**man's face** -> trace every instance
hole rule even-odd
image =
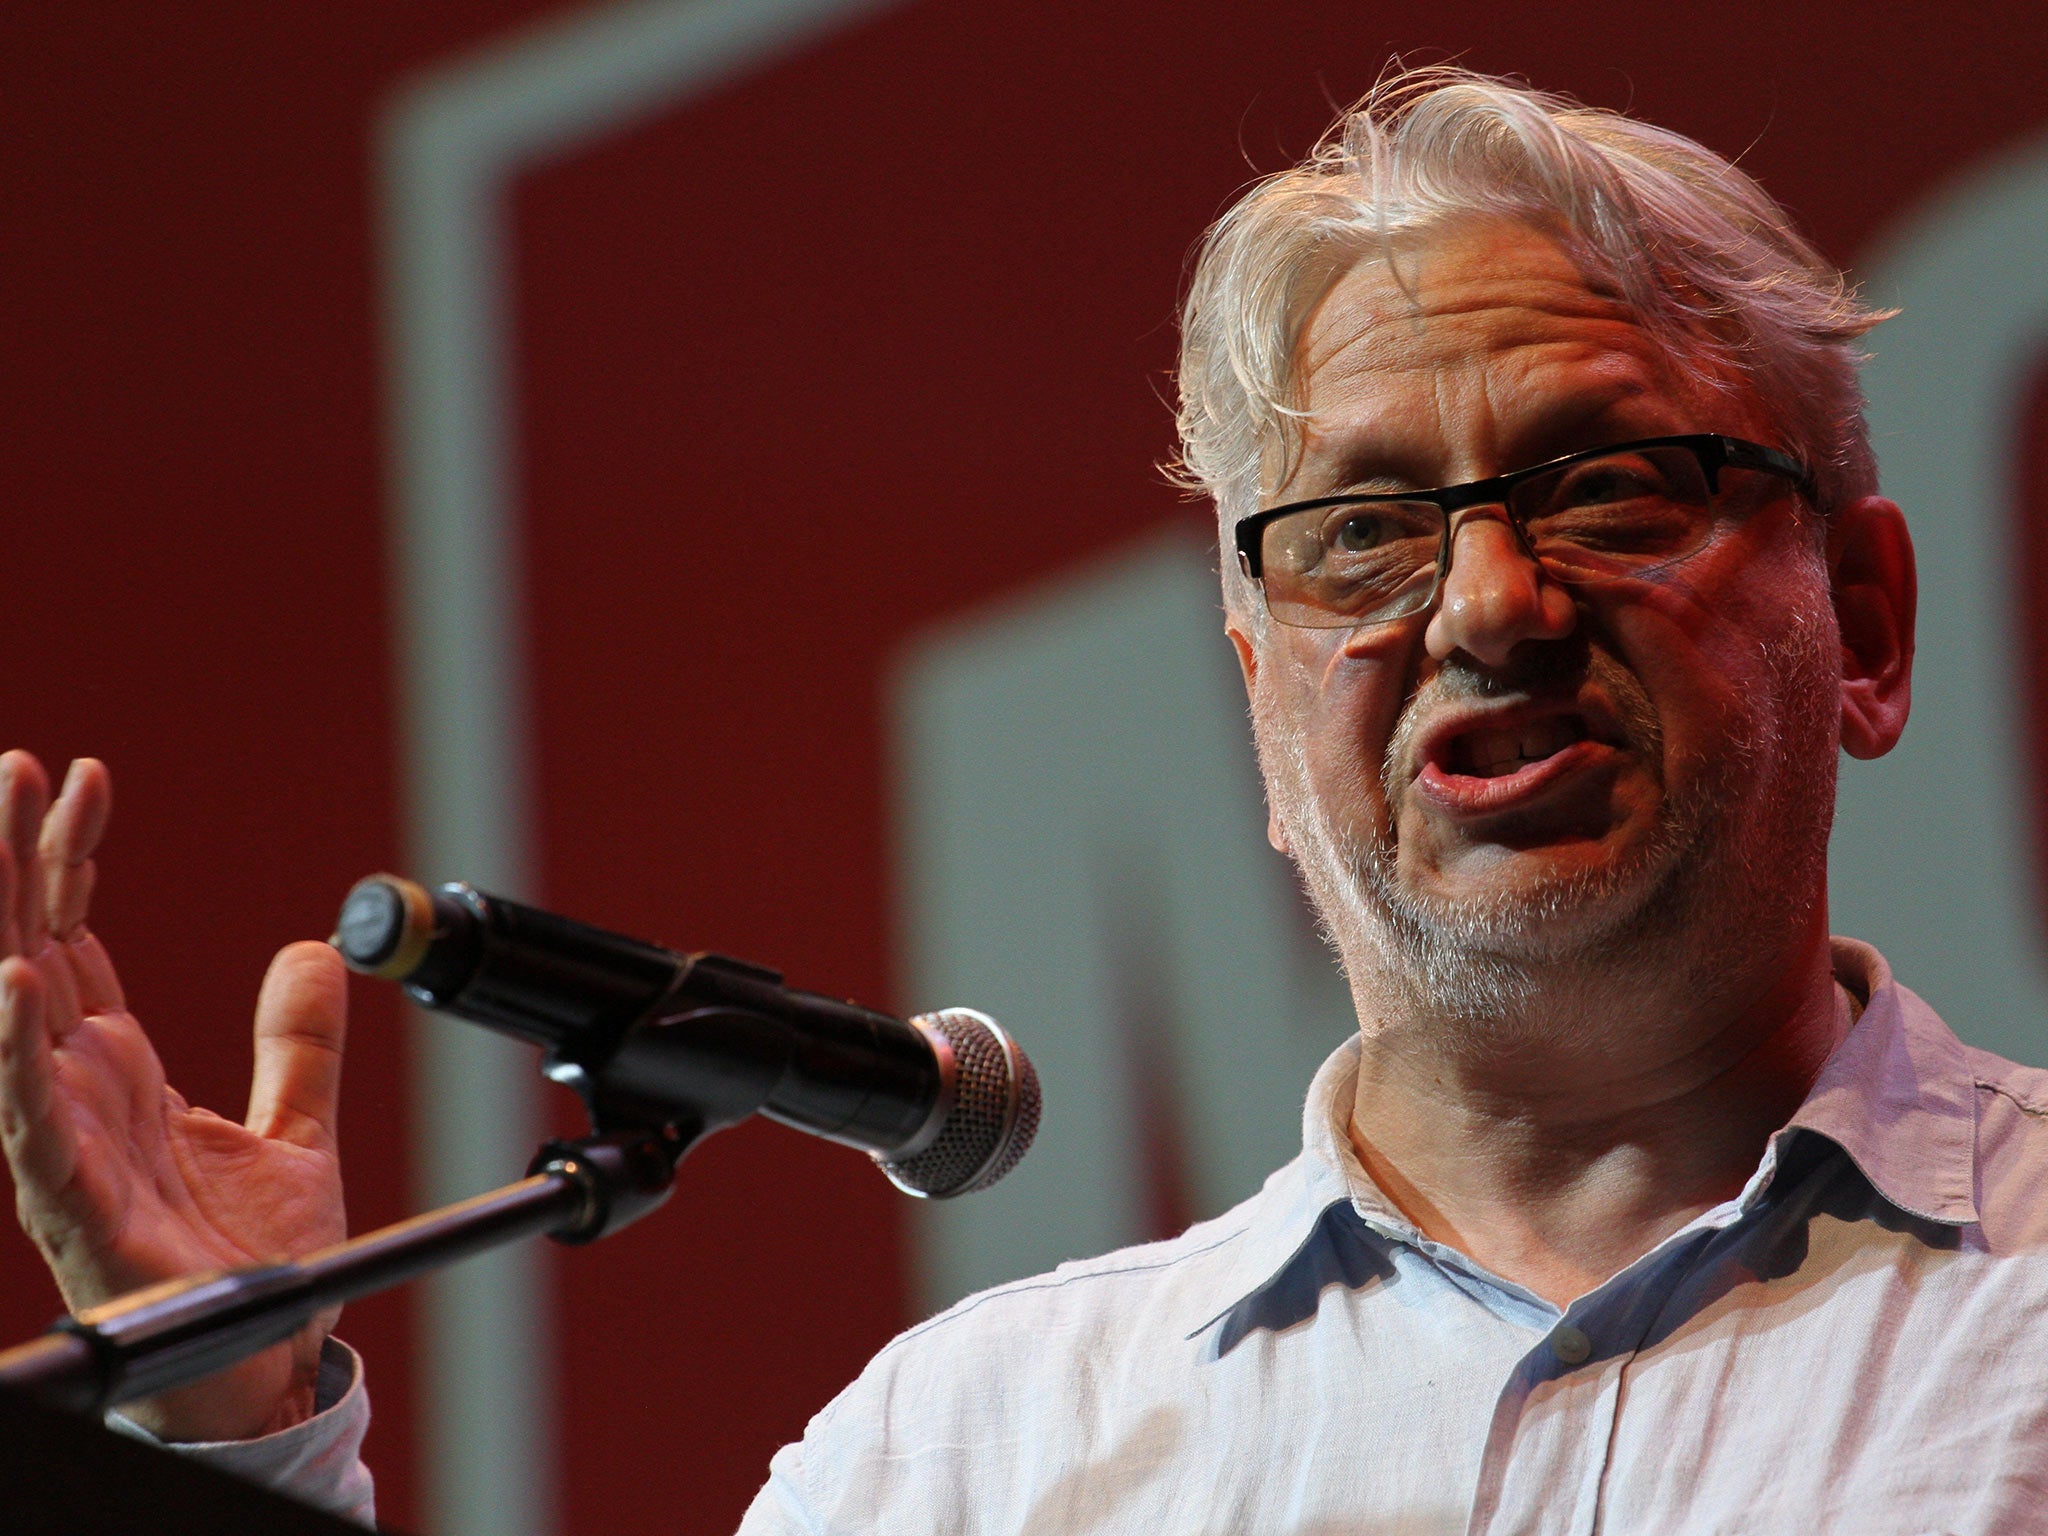
[[[1410,991],[1454,1015],[1512,1012],[1516,987],[1547,966],[1579,967],[1603,957],[1692,974],[1729,943],[1764,944],[1820,896],[1836,754],[1838,647],[1823,558],[1786,482],[1731,472],[1728,486],[1744,515],[1683,564],[1649,577],[1567,588],[1541,575],[1496,516],[1461,520],[1450,574],[1433,612],[1368,630],[1304,630],[1271,623],[1258,646],[1234,629],[1249,680],[1278,841],[1296,855],[1353,972],[1403,972]],[[1656,436],[1713,430],[1774,445],[1777,436],[1744,391],[1718,391],[1672,358],[1617,300],[1589,285],[1555,242],[1521,224],[1489,221],[1442,229],[1402,253],[1405,293],[1377,258],[1360,262],[1312,315],[1299,349],[1310,421],[1301,451],[1266,503],[1347,491],[1426,488],[1479,479],[1586,448]]]

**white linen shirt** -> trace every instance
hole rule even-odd
[[[1249,1201],[1173,1240],[1118,1252],[980,1294],[899,1337],[774,1460],[741,1536],[875,1532],[893,1536],[1080,1536],[1085,1533],[1288,1536],[1589,1533],[1980,1533],[2048,1530],[2048,1075],[1963,1046],[1868,946],[1836,940],[1836,974],[1863,1012],[1738,1197],[1704,1214],[1563,1311],[1416,1231],[1364,1175],[1346,1135],[1359,1049],[1352,1040],[1319,1071],[1306,1104],[1303,1151]]]

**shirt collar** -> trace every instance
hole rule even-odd
[[[1824,1066],[1807,1097],[1785,1128],[1812,1131],[1841,1146],[1879,1195],[1904,1212],[1940,1223],[1960,1225],[1979,1221],[1976,1200],[1976,1081],[1960,1042],[1924,1000],[1895,981],[1884,958],[1866,943],[1838,938],[1832,942],[1835,977],[1852,996],[1863,1001],[1861,1015]]]
[[[1860,1015],[1823,1067],[1805,1101],[1772,1141],[1741,1202],[1747,1207],[1767,1188],[1788,1134],[1797,1129],[1824,1136],[1841,1147],[1881,1197],[1904,1212],[1944,1224],[1976,1223],[1975,1081],[1959,1041],[1922,998],[1895,982],[1881,954],[1861,941],[1832,940],[1835,977],[1861,1006]],[[1376,1187],[1356,1157],[1348,1134],[1361,1046],[1354,1034],[1327,1058],[1313,1079],[1303,1111],[1303,1153],[1268,1180],[1214,1290],[1203,1287],[1202,1317],[1189,1332],[1193,1338],[1285,1271],[1311,1238],[1325,1212],[1348,1201],[1367,1225],[1394,1240],[1420,1242],[1419,1234]]]
[[[1327,1058],[1312,1080],[1303,1112],[1303,1153],[1272,1175],[1252,1205],[1251,1220],[1234,1245],[1215,1288],[1202,1288],[1198,1316],[1189,1316],[1192,1339],[1284,1271],[1310,1240],[1322,1216],[1331,1208],[1364,1197],[1391,1211],[1363,1170],[1350,1143],[1349,1129],[1361,1044],[1354,1033]]]

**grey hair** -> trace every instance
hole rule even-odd
[[[1784,447],[1811,470],[1822,515],[1876,487],[1876,468],[1864,419],[1856,340],[1888,315],[1863,307],[1843,273],[1819,253],[1760,185],[1726,160],[1681,135],[1512,82],[1444,66],[1390,71],[1364,100],[1345,114],[1301,164],[1256,182],[1205,236],[1182,313],[1178,483],[1211,496],[1218,505],[1226,608],[1262,629],[1265,611],[1233,558],[1232,527],[1256,507],[1269,452],[1296,453],[1305,415],[1295,360],[1301,330],[1324,295],[1365,254],[1394,259],[1393,239],[1469,214],[1518,219],[1556,236],[1582,271],[1611,285],[1674,355],[1723,387],[1746,384],[1779,425]]]

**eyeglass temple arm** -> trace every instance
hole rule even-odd
[[[1776,474],[1792,480],[1801,493],[1811,501],[1817,501],[1816,487],[1812,475],[1805,466],[1791,456],[1780,451],[1734,438],[1716,435],[1715,439],[1720,451],[1720,463],[1715,470],[1730,465]]]

